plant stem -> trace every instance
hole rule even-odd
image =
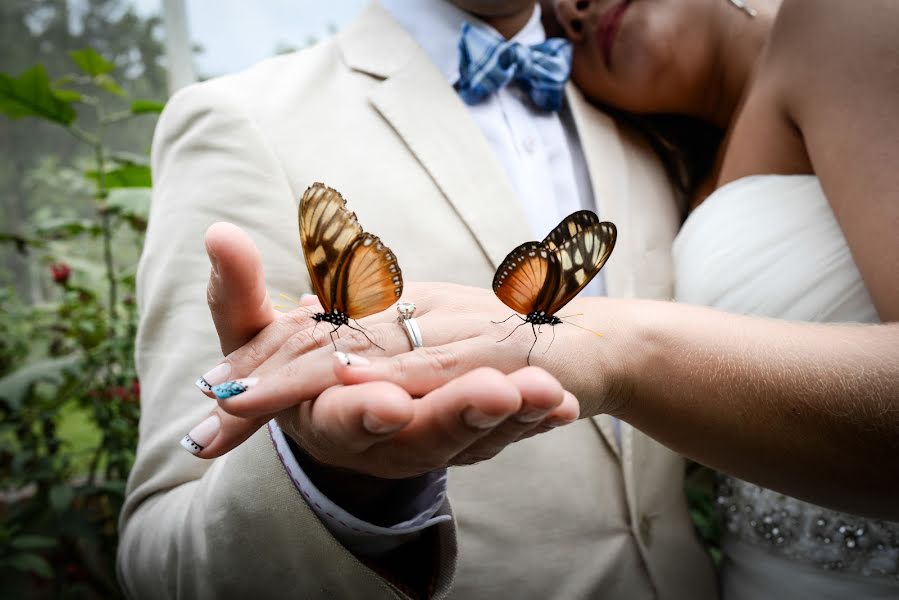
[[[110,339],[116,335],[117,308],[117,284],[112,247],[112,220],[106,206],[108,191],[106,187],[105,170],[105,149],[102,142],[103,137],[104,117],[102,106],[97,104],[97,133],[94,148],[98,175],[97,180],[97,199],[103,233],[103,239],[104,259],[108,284],[108,297],[110,326],[109,331]]]

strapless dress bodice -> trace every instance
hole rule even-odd
[[[680,302],[709,306],[737,313],[808,322],[879,322],[878,315],[817,177],[765,175],[743,178],[720,188],[690,215],[675,241],[673,250],[676,298]],[[722,476],[718,500],[725,524],[724,548],[726,557],[722,575],[723,600],[795,598],[899,598],[899,524],[868,519],[819,507],[736,479]]]

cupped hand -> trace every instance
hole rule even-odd
[[[213,266],[208,297],[224,353],[231,351],[216,371],[244,381],[242,386],[230,385],[232,391],[244,388],[245,392],[220,401],[216,414],[221,427],[198,455],[209,459],[235,447],[276,414],[283,430],[321,462],[383,477],[403,477],[448,465],[471,463],[494,455],[510,443],[577,419],[579,402],[543,369],[524,367],[524,356],[501,362],[501,368],[478,368],[460,360],[452,371],[445,361],[453,355],[445,349],[416,349],[425,361],[408,371],[398,362],[399,374],[409,376],[406,387],[383,379],[375,362],[366,362],[361,353],[412,354],[405,334],[388,311],[361,321],[365,332],[341,331],[337,346],[357,354],[334,353],[326,324],[315,324],[309,313],[319,309],[314,298],[303,301],[310,305],[284,314],[274,311],[265,291],[258,252],[248,237],[234,225],[218,224],[209,229],[206,240]],[[445,308],[460,317],[458,323],[434,332],[434,342],[447,346],[478,337],[483,327],[465,297]],[[425,299],[415,316],[425,316],[434,299],[445,297],[443,284],[414,286]],[[491,296],[482,290],[452,286],[467,290],[486,302]],[[243,346],[232,350],[268,320],[269,324]],[[434,371],[433,359],[443,376],[427,378],[421,371]],[[503,306],[494,300],[492,310],[505,311]],[[259,403],[242,401],[255,395]]]

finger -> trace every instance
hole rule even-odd
[[[386,357],[349,355],[349,361],[342,361],[343,365],[335,363],[335,373],[340,383],[353,384],[369,381],[390,381],[405,389],[414,396],[422,396],[482,365],[485,352],[478,352],[474,342],[469,339],[440,346],[418,348],[413,351]],[[502,371],[513,371],[519,366],[511,359],[504,361],[503,356],[492,352],[490,356],[491,365]]]
[[[520,409],[496,427],[491,433],[464,450],[451,460],[451,464],[470,464],[494,456],[505,447],[519,439],[528,432],[538,426],[563,404],[565,391],[557,380],[544,370],[536,367],[526,367],[507,376],[508,381],[518,389],[522,399]]]
[[[266,288],[261,257],[255,244],[243,230],[229,223],[216,223],[209,227],[205,236],[206,247],[212,266],[207,295],[210,310],[219,336],[223,354],[227,354],[246,343],[275,318],[276,314]]]
[[[562,404],[554,410],[541,422],[535,427],[523,434],[520,439],[526,439],[535,435],[553,430],[558,427],[570,424],[578,420],[580,413],[580,404],[576,397],[570,392],[565,390]]]
[[[290,330],[290,325],[284,325],[281,321],[303,319],[294,312],[281,317],[249,344],[227,357],[226,361],[234,367],[231,372],[242,371],[250,365],[259,363],[258,357],[268,351],[273,350],[251,377],[228,381],[210,388],[225,411],[236,416],[247,417],[277,413],[290,407],[316,398],[326,389],[340,382],[335,374],[335,355],[346,361],[344,352],[333,353],[327,336],[316,337],[314,327],[301,330],[280,341],[278,345],[268,338],[281,336],[280,330],[285,327]],[[336,341],[337,347],[361,351],[371,351],[375,344],[380,347],[379,352],[401,352],[409,346],[402,331],[397,336],[395,323],[372,323],[364,330],[350,330]],[[372,319],[383,320],[389,318],[382,315],[373,315]],[[361,356],[353,355],[360,363],[365,360]],[[368,381],[377,381],[372,376]]]
[[[208,459],[220,456],[241,444],[269,420],[270,416],[259,417],[252,419],[244,419],[230,415],[217,408],[191,429],[181,440],[181,446],[190,453],[200,458]]]
[[[416,413],[411,425],[399,435],[419,440],[426,454],[433,455],[431,468],[446,465],[451,458],[493,432],[495,428],[520,410],[522,405],[522,397],[516,386],[504,375],[495,369],[478,368],[425,395],[415,403]]]
[[[353,386],[336,386],[328,389],[315,400],[305,404],[292,411],[295,416],[292,423],[288,423],[287,431],[316,459],[327,464],[339,463],[338,456],[363,453],[373,445],[387,440],[411,421],[414,413],[413,400],[409,394],[394,384],[383,382],[371,382]]]

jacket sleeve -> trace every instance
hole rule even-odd
[[[181,437],[213,409],[213,401],[200,394],[192,384],[196,376],[221,360],[218,339],[205,301],[209,267],[203,243],[204,232],[213,222],[228,221],[238,224],[254,238],[266,262],[267,280],[282,292],[297,294],[308,287],[297,235],[295,195],[277,158],[254,125],[235,104],[226,102],[227,88],[218,80],[189,87],[174,96],[159,121],[153,144],[154,194],[145,246],[138,273],[138,301],[141,315],[135,355],[142,388],[140,440],[120,521],[119,579],[130,598],[221,598],[281,595],[308,598],[404,598],[405,594],[358,559],[332,536],[306,504],[283,467],[266,428],[223,457],[204,462],[180,448]],[[455,561],[455,536],[452,524],[443,522],[427,538],[438,564],[431,588],[436,597],[446,594]]]

